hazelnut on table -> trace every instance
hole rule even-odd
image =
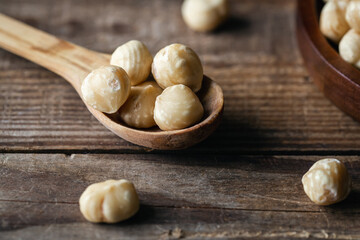
[[[351,190],[351,179],[345,166],[343,163],[336,159],[323,159],[316,162],[303,177],[302,180],[304,190],[308,197],[315,203],[319,205],[330,205],[341,201],[345,199],[349,194]]]
[[[130,93],[130,81],[127,74],[122,68],[115,66],[103,66],[91,72],[83,81],[81,86],[81,90],[82,96],[85,102],[92,107],[102,112],[109,113],[109,114],[114,113],[118,110],[127,99]]]
[[[160,129],[165,130],[176,130],[185,128],[190,126],[198,122],[202,118],[204,111],[203,107],[200,101],[194,92],[188,87],[184,85],[180,84],[166,88],[161,95],[158,96],[155,103],[154,114],[154,118],[156,123]]]
[[[183,84],[190,88],[195,92],[199,91],[202,85],[203,75],[203,68],[200,60],[196,53],[190,48],[182,44],[172,44],[164,48],[159,51],[154,58],[152,66],[152,72],[155,79],[158,85],[164,89],[171,86],[179,84]]]
[[[151,71],[151,66],[153,59],[151,54],[145,45],[141,42],[137,40],[133,40],[124,44],[116,49],[112,54],[110,64],[113,65],[118,66],[124,69],[128,75],[130,79],[132,85],[137,85],[145,81],[149,75]]]
[[[148,128],[152,127],[156,125],[154,118],[154,110],[156,97],[162,93],[162,89],[159,87],[155,81],[147,81],[139,85],[131,87],[131,91],[130,95],[128,99],[125,103],[119,110],[120,118],[128,125],[132,127],[141,128]]]
[[[139,199],[133,184],[129,181],[123,179],[121,180],[108,180],[104,182],[96,183],[89,186],[86,189],[82,194],[79,200],[80,210],[83,215],[88,221],[97,223],[101,222],[108,223],[114,223],[128,219],[138,211],[139,207]]]
[[[211,31],[215,29],[226,19],[228,15],[228,11],[227,0],[184,0],[182,7],[182,15],[185,22],[190,28],[196,31],[203,32]]]

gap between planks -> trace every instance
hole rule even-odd
[[[0,154],[63,154],[66,156],[70,156],[74,154],[105,154],[110,155],[133,154],[133,155],[150,153],[153,154],[172,154],[178,156],[183,156],[195,154],[208,155],[219,155],[226,156],[235,154],[239,156],[349,156],[360,155],[360,150],[303,150],[305,151],[298,150],[280,151],[276,150],[272,151],[271,150],[263,151],[259,150],[255,151],[245,151],[233,149],[227,150],[221,150],[217,152],[211,152],[207,149],[188,149],[172,151],[165,151],[153,149],[149,149],[138,146],[134,146],[134,149],[128,149],[130,148],[122,149],[93,149],[89,150],[79,149],[71,149],[67,150],[61,149],[43,149],[15,150],[11,149],[7,150],[0,150]]]

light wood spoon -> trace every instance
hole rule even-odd
[[[94,69],[104,65],[109,65],[110,59],[110,55],[92,51],[82,47],[65,41],[39,30],[4,15],[0,13],[0,47],[40,65],[61,76],[69,82],[81,96],[80,88],[82,80]],[[209,78],[204,77],[203,86],[198,95],[204,107],[204,116],[201,122],[191,127],[182,130],[168,131],[162,131],[158,128],[154,128],[146,130],[141,130],[128,127],[118,119],[116,114],[105,114],[94,109],[85,103],[89,111],[106,127],[117,135],[126,140],[135,144],[155,149],[169,150],[182,149],[187,148],[203,140],[211,134],[219,125],[223,111],[223,93],[221,87]]]

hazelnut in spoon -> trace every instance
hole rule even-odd
[[[0,47],[40,65],[61,76],[71,84],[81,97],[81,84],[83,79],[93,70],[102,66],[110,64],[110,55],[92,51],[65,41],[29,26],[4,15],[0,13]],[[215,82],[205,76],[204,77],[201,90],[197,94],[204,108],[204,115],[201,121],[195,125],[185,129],[169,131],[162,131],[157,128],[142,130],[129,127],[122,122],[116,114],[105,114],[87,105],[88,110],[107,128],[120,137],[132,143],[154,149],[171,150],[188,148],[200,142],[210,135],[219,125],[223,111],[223,93],[221,87]]]

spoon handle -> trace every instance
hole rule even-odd
[[[104,62],[106,55],[95,52],[71,43],[63,40],[18,21],[0,13],[0,46],[6,50],[29,60],[40,65],[61,76],[73,85],[75,89],[79,92],[82,79],[100,62]]]

